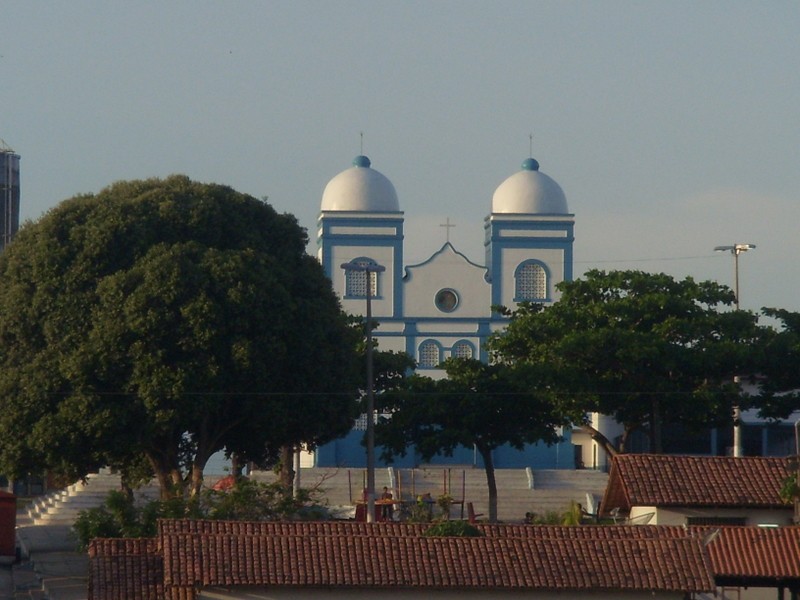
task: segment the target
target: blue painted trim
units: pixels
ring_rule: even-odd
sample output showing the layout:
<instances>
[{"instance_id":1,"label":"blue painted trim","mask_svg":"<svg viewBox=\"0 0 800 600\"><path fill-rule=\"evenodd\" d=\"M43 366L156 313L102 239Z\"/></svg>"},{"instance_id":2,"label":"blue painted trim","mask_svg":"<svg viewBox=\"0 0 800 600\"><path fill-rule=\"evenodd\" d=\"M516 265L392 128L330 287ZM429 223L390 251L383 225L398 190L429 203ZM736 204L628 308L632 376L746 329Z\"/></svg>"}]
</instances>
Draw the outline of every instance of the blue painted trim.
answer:
<instances>
[{"instance_id":1,"label":"blue painted trim","mask_svg":"<svg viewBox=\"0 0 800 600\"><path fill-rule=\"evenodd\" d=\"M564 281L573 281L574 257L574 246L572 242L564 249Z\"/></svg>"},{"instance_id":2,"label":"blue painted trim","mask_svg":"<svg viewBox=\"0 0 800 600\"><path fill-rule=\"evenodd\" d=\"M332 279L339 266L332 263L335 249L342 246L348 246L352 248L362 248L367 253L369 249L382 248L390 248L392 252L391 263L386 265L388 271L379 277L376 299L385 300L385 277L390 277L392 284L392 317L401 318L404 310L402 282L404 226L403 212L393 213L389 216L377 218L365 218L364 214L375 214L358 212L346 213L338 212L334 214L322 214L318 220L318 246L324 271ZM387 233L362 233L352 232L345 234L331 232L333 227L357 229L385 228L392 230ZM343 299L357 299L358 297L343 294ZM345 285L343 292L347 290Z\"/></svg>"},{"instance_id":3,"label":"blue painted trim","mask_svg":"<svg viewBox=\"0 0 800 600\"><path fill-rule=\"evenodd\" d=\"M563 279L570 282L573 277L574 215L557 215L564 220L544 221L536 220L537 215L528 220L518 219L510 220L493 214L485 219L485 249L492 287L491 292L491 305L507 304L509 300L502 298L500 285L504 278L503 255L506 250L515 249L532 250L560 250L563 254ZM564 236L556 237L526 236L502 237L504 231L522 231L529 230L540 232L564 233ZM553 270L543 261L531 256L531 260L537 260L546 269L548 276L547 298L540 301L552 301L553 288L552 283ZM513 297L509 302L518 302L516 295L516 268L515 266ZM495 321L503 319L500 315L492 315Z\"/></svg>"},{"instance_id":4,"label":"blue painted trim","mask_svg":"<svg viewBox=\"0 0 800 600\"><path fill-rule=\"evenodd\" d=\"M403 299L404 297L402 284L403 268L403 254L404 246L403 242L404 238L401 223L399 237L393 256L394 260L393 269L391 274L393 286L393 316L401 319L404 314L404 304Z\"/></svg>"}]
</instances>

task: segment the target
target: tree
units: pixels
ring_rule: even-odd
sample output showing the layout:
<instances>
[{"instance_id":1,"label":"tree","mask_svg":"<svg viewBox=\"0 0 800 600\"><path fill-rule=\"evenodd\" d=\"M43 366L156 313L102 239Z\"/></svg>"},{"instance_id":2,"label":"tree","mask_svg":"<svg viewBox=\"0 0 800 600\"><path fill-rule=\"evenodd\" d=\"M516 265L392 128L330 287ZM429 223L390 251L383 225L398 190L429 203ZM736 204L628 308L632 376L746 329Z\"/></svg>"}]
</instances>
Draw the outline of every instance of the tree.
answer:
<instances>
[{"instance_id":1,"label":"tree","mask_svg":"<svg viewBox=\"0 0 800 600\"><path fill-rule=\"evenodd\" d=\"M641 427L649 431L652 451L662 452L661 428L664 423L679 423L697 428L715 424L730 423L733 403L747 404L733 376L754 373L760 330L753 312L724 310L734 303L733 292L714 282L695 282L691 277L678 282L668 275L628 271L589 271L583 279L559 284L561 299L552 306L522 305L512 316L508 327L489 342L494 359L515 364L535 366L552 390L573 403L575 410L613 415L625 428L618 447L583 420L583 427L612 454L623 450L630 434Z\"/></svg>"},{"instance_id":2,"label":"tree","mask_svg":"<svg viewBox=\"0 0 800 600\"><path fill-rule=\"evenodd\" d=\"M767 316L778 320L781 325L780 329L766 329L764 335L763 352L758 372L760 376L759 381L760 394L757 400L761 416L774 419L785 419L794 411L800 410L800 313L788 311L783 309L765 308L761 311Z\"/></svg>"},{"instance_id":3,"label":"tree","mask_svg":"<svg viewBox=\"0 0 800 600\"><path fill-rule=\"evenodd\" d=\"M273 461L280 447L301 442L311 446L332 440L350 429L357 409L358 366L356 353L357 335L348 324L321 266L305 252L306 234L291 215L278 215L268 204L223 186L196 183L181 175L162 180L119 182L95 195L82 195L63 202L35 223L27 223L0 257L0 455L0 469L12 475L40 468L77 478L108 463L128 472L140 467L143 456L162 486L162 493L199 490L204 464L214 452L224 449L244 460Z\"/></svg>"},{"instance_id":4,"label":"tree","mask_svg":"<svg viewBox=\"0 0 800 600\"><path fill-rule=\"evenodd\" d=\"M530 371L503 364L488 365L474 359L449 358L443 364L448 379L435 380L417 375L410 376L401 389L380 395L378 402L382 412L391 414L390 418L382 418L376 426L376 442L384 447L383 458L389 460L396 454L405 455L408 447L414 446L425 461L440 453L450 455L459 446L474 446L483 460L489 495L489 521L497 521L497 490L492 453L496 448L508 444L520 450L527 444L539 442L554 443L558 440L558 427L569 424L571 416L553 403L548 393L537 385Z\"/></svg>"}]
</instances>

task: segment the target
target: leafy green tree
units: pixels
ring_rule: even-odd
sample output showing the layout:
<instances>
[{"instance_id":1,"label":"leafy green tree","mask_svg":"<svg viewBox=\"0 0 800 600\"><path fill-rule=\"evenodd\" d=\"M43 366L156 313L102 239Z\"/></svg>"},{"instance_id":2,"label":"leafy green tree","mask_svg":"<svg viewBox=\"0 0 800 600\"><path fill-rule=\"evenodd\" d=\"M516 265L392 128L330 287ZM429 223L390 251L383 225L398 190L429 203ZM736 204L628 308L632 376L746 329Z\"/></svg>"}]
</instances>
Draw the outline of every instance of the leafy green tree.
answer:
<instances>
[{"instance_id":1,"label":"leafy green tree","mask_svg":"<svg viewBox=\"0 0 800 600\"><path fill-rule=\"evenodd\" d=\"M761 309L765 315L778 320L781 325L779 329L766 329L764 336L763 352L758 370L760 394L757 400L761 416L776 419L786 418L794 411L800 410L800 313L779 309Z\"/></svg>"},{"instance_id":2,"label":"leafy green tree","mask_svg":"<svg viewBox=\"0 0 800 600\"><path fill-rule=\"evenodd\" d=\"M107 463L141 476L142 456L160 482L163 494L199 491L204 464L219 449L262 464L274 460L280 447L301 442L314 447L348 431L355 415L358 383L357 336L348 323L318 262L305 253L306 234L291 215L279 215L266 203L223 186L196 183L181 175L162 180L119 182L95 195L83 195L63 202L36 222L26 224L0 258L0 469L12 475L43 469L77 478Z\"/></svg>"},{"instance_id":3,"label":"leafy green tree","mask_svg":"<svg viewBox=\"0 0 800 600\"><path fill-rule=\"evenodd\" d=\"M320 520L328 518L328 511L317 489L301 489L296 496L277 482L268 484L240 478L231 489L223 491L207 489L193 498L176 497L163 500L147 501L143 498L136 499L119 491L111 491L101 506L80 511L73 527L79 550L84 552L93 538L131 538L156 537L159 519L174 519L185 518L194 519L264 521L287 520Z\"/></svg>"},{"instance_id":4,"label":"leafy green tree","mask_svg":"<svg viewBox=\"0 0 800 600\"><path fill-rule=\"evenodd\" d=\"M489 495L489 521L497 521L497 488L492 453L496 448L508 444L520 450L527 444L539 442L554 443L558 440L558 428L569 423L573 417L552 402L552 397L542 388L537 386L530 370L523 370L504 364L487 365L477 360L450 358L443 363L448 378L436 380L417 375L409 377L402 388L378 396L377 405L392 417L380 420L376 427L376 443L384 448L383 457L389 461L395 455L404 455L412 445L425 461L438 454L451 455L458 446L475 447L483 460Z\"/></svg>"},{"instance_id":5,"label":"leafy green tree","mask_svg":"<svg viewBox=\"0 0 800 600\"><path fill-rule=\"evenodd\" d=\"M561 299L551 306L522 305L512 316L508 327L488 343L495 360L536 367L543 382L576 410L613 415L625 428L618 447L582 419L583 427L611 453L624 450L629 435L639 428L649 432L653 451L662 452L661 428L664 423L680 423L696 428L731 422L732 406L737 403L746 407L748 401L734 382L734 376L755 373L761 332L754 313L728 310L735 300L729 288L712 282L695 282L691 277L678 282L668 275L629 271L591 271L582 279L560 284Z\"/></svg>"}]
</instances>

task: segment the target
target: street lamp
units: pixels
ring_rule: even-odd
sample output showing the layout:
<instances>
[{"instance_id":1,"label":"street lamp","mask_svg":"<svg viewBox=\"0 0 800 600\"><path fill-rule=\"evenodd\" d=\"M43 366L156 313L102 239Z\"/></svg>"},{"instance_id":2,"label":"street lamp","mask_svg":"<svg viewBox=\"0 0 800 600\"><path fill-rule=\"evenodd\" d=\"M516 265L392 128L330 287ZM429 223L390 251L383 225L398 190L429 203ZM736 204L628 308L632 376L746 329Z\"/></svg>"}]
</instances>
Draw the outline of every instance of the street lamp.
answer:
<instances>
[{"instance_id":1,"label":"street lamp","mask_svg":"<svg viewBox=\"0 0 800 600\"><path fill-rule=\"evenodd\" d=\"M725 246L716 246L713 250L722 252L729 251L734 257L734 267L735 289L735 301L736 309L739 310L739 266L738 268L739 254L755 248L757 247L753 244L747 244L737 243L737 244Z\"/></svg>"},{"instance_id":2,"label":"street lamp","mask_svg":"<svg viewBox=\"0 0 800 600\"><path fill-rule=\"evenodd\" d=\"M724 246L716 246L713 250L721 252L730 252L734 257L735 306L738 311L740 308L739 277L739 254L757 247L753 244L743 243L736 243L736 244ZM733 435L733 453L734 457L741 457L743 453L741 431L741 410L738 402L733 408L733 418L734 422ZM739 380L739 376L735 376L734 381L738 386Z\"/></svg>"},{"instance_id":3,"label":"street lamp","mask_svg":"<svg viewBox=\"0 0 800 600\"><path fill-rule=\"evenodd\" d=\"M366 492L367 512L367 522L372 523L375 519L375 455L374 432L374 401L373 378L373 365L371 313L372 283L374 274L385 271L385 267L380 265L351 262L341 264L341 268L350 273L355 272L363 272L366 276L366 315L365 319L366 339L366 359L367 381L366 393L367 397L367 421L366 425L367 437L367 488Z\"/></svg>"}]
</instances>

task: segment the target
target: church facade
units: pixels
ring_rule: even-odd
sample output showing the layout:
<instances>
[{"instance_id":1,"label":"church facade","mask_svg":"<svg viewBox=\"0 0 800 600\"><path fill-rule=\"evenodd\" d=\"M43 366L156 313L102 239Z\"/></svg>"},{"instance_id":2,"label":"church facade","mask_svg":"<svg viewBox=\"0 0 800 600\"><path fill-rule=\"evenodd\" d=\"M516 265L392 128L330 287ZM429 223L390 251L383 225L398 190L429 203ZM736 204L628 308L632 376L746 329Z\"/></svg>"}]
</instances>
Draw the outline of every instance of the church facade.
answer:
<instances>
[{"instance_id":1,"label":"church facade","mask_svg":"<svg viewBox=\"0 0 800 600\"><path fill-rule=\"evenodd\" d=\"M351 167L332 178L323 192L317 232L318 258L330 278L346 312L363 316L369 292L373 317L380 325L373 333L382 350L405 351L417 361L419 373L436 378L444 375L437 366L449 356L488 359L483 345L489 335L503 327L506 319L490 310L493 305L515 306L522 301L550 303L557 300L556 284L573 277L574 215L569 212L563 190L553 179L540 171L538 162L530 157L523 162L522 169L507 178L494 192L484 224L485 263L475 264L448 242L423 263L406 265L403 258L404 216L394 185L363 156L356 157ZM575 465L569 432L565 432L564 441L553 446L533 445L522 451L500 447L494 457L496 467L571 468ZM362 438L366 423L363 417L348 436L319 448L313 456L313 466L363 467L366 461ZM468 447L450 457L439 457L430 462L437 464L477 465L478 456ZM393 464L400 467L418 466L419 459L411 452Z\"/></svg>"}]
</instances>

